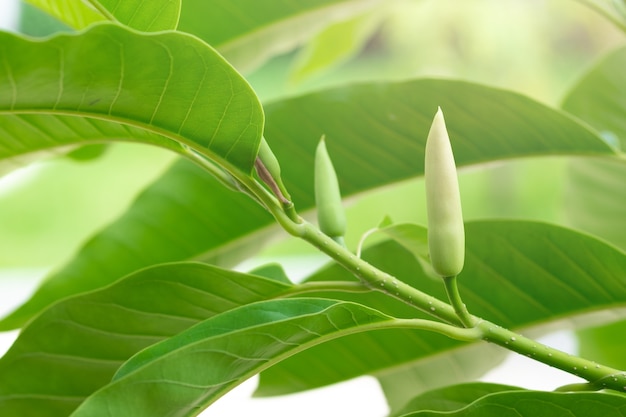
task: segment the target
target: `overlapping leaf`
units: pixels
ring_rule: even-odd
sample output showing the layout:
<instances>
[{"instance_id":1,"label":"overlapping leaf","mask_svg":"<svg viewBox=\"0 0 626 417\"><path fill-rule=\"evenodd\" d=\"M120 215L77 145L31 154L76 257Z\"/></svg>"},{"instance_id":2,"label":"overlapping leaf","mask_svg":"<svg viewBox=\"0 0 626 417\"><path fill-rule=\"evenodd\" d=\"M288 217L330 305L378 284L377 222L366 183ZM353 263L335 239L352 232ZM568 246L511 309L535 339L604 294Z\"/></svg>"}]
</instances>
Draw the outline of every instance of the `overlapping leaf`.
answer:
<instances>
[{"instance_id":1,"label":"overlapping leaf","mask_svg":"<svg viewBox=\"0 0 626 417\"><path fill-rule=\"evenodd\" d=\"M571 320L570 324L576 326L574 316L604 309L612 311L611 317L616 320L626 304L626 254L603 242L571 230L546 224L522 221L486 221L466 223L466 265L459 278L460 291L471 313L510 328L530 328L558 320ZM394 371L412 370L416 373L427 368L444 353L458 353L461 343L434 335L416 335L409 332L386 331L379 334L368 333L350 336L303 352L262 373L258 393L262 395L277 395L322 386L364 374L384 375L391 379ZM369 261L407 283L441 299L446 297L441 280L435 280L422 271L417 259L394 243L387 242L370 249L365 255ZM415 317L415 310L381 294L358 294L324 293L320 296L356 301L398 317ZM314 280L349 280L349 274L337 266L332 266L310 278Z\"/></svg>"},{"instance_id":2,"label":"overlapping leaf","mask_svg":"<svg viewBox=\"0 0 626 417\"><path fill-rule=\"evenodd\" d=\"M180 143L214 154L216 161L226 161L244 172L250 172L263 128L263 113L256 96L247 83L217 52L193 37L174 32L143 36L114 25L98 25L79 35L62 35L43 41L26 40L14 34L0 33L0 113L1 129L0 160L9 160L30 154L66 146L117 140L134 141L161 146L175 150L180 148Z\"/></svg>"},{"instance_id":3,"label":"overlapping leaf","mask_svg":"<svg viewBox=\"0 0 626 417\"><path fill-rule=\"evenodd\" d=\"M3 415L54 417L67 416L89 395L109 382L120 365L139 350L179 333L199 322L222 312L239 306L273 297L289 288L290 284L253 275L243 274L195 263L180 263L145 269L99 291L67 299L50 308L26 327L10 350L0 361L0 409Z\"/></svg>"},{"instance_id":4,"label":"overlapping leaf","mask_svg":"<svg viewBox=\"0 0 626 417\"><path fill-rule=\"evenodd\" d=\"M415 397L404 407L396 413L393 414L393 417L401 416L414 411L426 410L443 412L444 411L454 411L465 407L478 399L490 394L502 392L517 391L522 391L522 388L505 385L488 383L469 383L465 384L452 385L442 388L429 391Z\"/></svg>"},{"instance_id":5,"label":"overlapping leaf","mask_svg":"<svg viewBox=\"0 0 626 417\"><path fill-rule=\"evenodd\" d=\"M462 166L536 155L611 155L614 151L595 133L566 115L517 94L463 82L439 80L416 80L402 83L375 83L336 88L268 104L265 108L267 116L266 135L283 168L283 177L300 211L313 207L313 154L320 136L324 133L340 179L342 193L347 196L423 175L423 149L433 114L439 104L444 109L458 165ZM25 306L0 323L0 328L6 329L18 326L42 308L61 297L105 285L138 268L156 263L179 260L212 258L245 248L257 250L261 239L252 240L253 236L271 224L269 216L251 202L226 190L206 174L180 163L140 197L132 208L108 229L93 239L67 268L52 276Z\"/></svg>"},{"instance_id":6,"label":"overlapping leaf","mask_svg":"<svg viewBox=\"0 0 626 417\"><path fill-rule=\"evenodd\" d=\"M321 299L291 299L264 302L247 305L230 311L203 322L176 336L143 351L136 355L119 370L113 382L90 397L73 413L72 417L132 415L136 417L162 415L193 416L248 377L292 354L324 341L344 335L373 328L376 324L394 323L391 318L374 310L357 304Z\"/></svg>"},{"instance_id":7,"label":"overlapping leaf","mask_svg":"<svg viewBox=\"0 0 626 417\"><path fill-rule=\"evenodd\" d=\"M475 417L587 417L622 416L626 415L626 402L623 396L609 393L587 392L565 393L528 391L505 386L478 384L470 386L453 386L433 393L415 401L413 412L398 414L404 417L425 417L430 416ZM472 395L480 395L481 391L492 393L477 397L472 401ZM431 407L419 408L425 405ZM407 411L412 408L407 407Z\"/></svg>"},{"instance_id":8,"label":"overlapping leaf","mask_svg":"<svg viewBox=\"0 0 626 417\"><path fill-rule=\"evenodd\" d=\"M183 5L179 30L195 34L217 48L235 67L244 72L250 72L272 56L290 51L332 23L348 19L384 2L377 0L301 0L296 2L284 0L267 2L260 8L256 0L216 0L209 2L202 0L186 0Z\"/></svg>"},{"instance_id":9,"label":"overlapping leaf","mask_svg":"<svg viewBox=\"0 0 626 417\"><path fill-rule=\"evenodd\" d=\"M623 159L612 161L574 161L570 166L566 194L566 212L569 222L576 227L607 239L621 248L626 248L626 205L626 165ZM563 108L589 123L601 132L623 150L626 149L626 76L626 48L621 48L610 54L581 79L564 100ZM579 333L581 351L584 355L617 367L623 367L625 363L623 353L625 345L623 338L615 338L615 334L622 334L626 328L626 321L603 328L585 330Z\"/></svg>"},{"instance_id":10,"label":"overlapping leaf","mask_svg":"<svg viewBox=\"0 0 626 417\"><path fill-rule=\"evenodd\" d=\"M32 4L36 6L76 29L82 29L93 23L108 20L116 21L140 31L158 31L176 28L180 14L181 0L91 0L87 1L75 0L27 0Z\"/></svg>"}]
</instances>

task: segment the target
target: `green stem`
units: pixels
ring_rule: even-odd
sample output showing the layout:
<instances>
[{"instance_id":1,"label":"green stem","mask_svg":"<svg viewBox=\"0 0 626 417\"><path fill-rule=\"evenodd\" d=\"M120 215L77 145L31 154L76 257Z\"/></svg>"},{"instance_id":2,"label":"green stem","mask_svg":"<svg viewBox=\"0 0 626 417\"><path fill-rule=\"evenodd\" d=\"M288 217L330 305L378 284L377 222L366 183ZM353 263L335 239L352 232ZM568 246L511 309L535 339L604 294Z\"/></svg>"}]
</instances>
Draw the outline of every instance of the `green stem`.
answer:
<instances>
[{"instance_id":1,"label":"green stem","mask_svg":"<svg viewBox=\"0 0 626 417\"><path fill-rule=\"evenodd\" d=\"M477 326L483 333L483 340L499 345L507 349L529 357L553 367L578 376L588 381L590 388L595 390L607 388L622 392L626 392L626 373L619 370L604 366L582 358L565 353L506 329L487 321L480 321Z\"/></svg>"},{"instance_id":2,"label":"green stem","mask_svg":"<svg viewBox=\"0 0 626 417\"><path fill-rule=\"evenodd\" d=\"M465 305L462 300L458 288L456 275L449 277L443 277L444 284L449 300L455 311L457 315L465 327L468 328L474 327L475 323L474 319L469 313Z\"/></svg>"}]
</instances>

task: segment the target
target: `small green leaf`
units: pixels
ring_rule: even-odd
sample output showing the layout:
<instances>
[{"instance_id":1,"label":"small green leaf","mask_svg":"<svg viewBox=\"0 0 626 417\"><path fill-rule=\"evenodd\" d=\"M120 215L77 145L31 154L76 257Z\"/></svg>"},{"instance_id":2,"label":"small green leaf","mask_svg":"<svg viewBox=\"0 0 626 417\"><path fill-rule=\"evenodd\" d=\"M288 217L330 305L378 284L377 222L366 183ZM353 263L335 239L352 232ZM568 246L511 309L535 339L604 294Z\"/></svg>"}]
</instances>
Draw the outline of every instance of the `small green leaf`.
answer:
<instances>
[{"instance_id":1,"label":"small green leaf","mask_svg":"<svg viewBox=\"0 0 626 417\"><path fill-rule=\"evenodd\" d=\"M120 365L139 350L179 333L205 319L239 306L273 297L291 287L272 279L229 271L199 263L179 263L160 266L142 270L98 291L66 299L43 312L26 327L6 355L0 359L0 408L5 416L60 417L69 415L86 397L109 382Z\"/></svg>"},{"instance_id":2,"label":"small green leaf","mask_svg":"<svg viewBox=\"0 0 626 417\"><path fill-rule=\"evenodd\" d=\"M73 413L71 417L131 415L135 417L163 415L193 416L247 378L293 354L309 347L340 336L368 329L386 322L394 322L391 318L367 307L351 303L320 299L286 299L251 304L227 312L205 321L172 338L144 350L129 360L117 373L113 382L91 396Z\"/></svg>"},{"instance_id":3,"label":"small green leaf","mask_svg":"<svg viewBox=\"0 0 626 417\"><path fill-rule=\"evenodd\" d=\"M63 0L59 1L41 0L27 0L28 2L49 13L75 29L83 29L93 23L105 20L116 21L135 29L148 32L175 29L177 25L181 7L181 0L90 0L86 1L78 0Z\"/></svg>"},{"instance_id":4,"label":"small green leaf","mask_svg":"<svg viewBox=\"0 0 626 417\"><path fill-rule=\"evenodd\" d=\"M59 20L76 29L82 29L94 23L107 20L102 14L82 0L61 0L57 1L45 0L27 0L27 2L50 14Z\"/></svg>"}]
</instances>

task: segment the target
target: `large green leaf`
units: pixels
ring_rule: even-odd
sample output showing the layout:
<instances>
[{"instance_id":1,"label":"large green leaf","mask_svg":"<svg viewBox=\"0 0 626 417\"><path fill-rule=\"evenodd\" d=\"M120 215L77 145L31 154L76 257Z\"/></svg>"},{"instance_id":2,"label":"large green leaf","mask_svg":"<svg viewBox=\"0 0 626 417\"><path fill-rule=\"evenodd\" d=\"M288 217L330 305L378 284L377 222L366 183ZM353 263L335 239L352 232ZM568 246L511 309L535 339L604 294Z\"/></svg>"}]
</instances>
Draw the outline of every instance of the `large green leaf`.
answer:
<instances>
[{"instance_id":1,"label":"large green leaf","mask_svg":"<svg viewBox=\"0 0 626 417\"><path fill-rule=\"evenodd\" d=\"M316 344L348 334L388 325L393 326L393 319L372 309L357 304L321 299L292 299L254 303L227 312L205 321L172 338L151 347L137 354L119 370L113 382L91 396L73 413L73 417L117 416L121 415L144 416L167 415L190 416L195 415L245 379L295 353Z\"/></svg>"},{"instance_id":2,"label":"large green leaf","mask_svg":"<svg viewBox=\"0 0 626 417\"><path fill-rule=\"evenodd\" d=\"M279 281L225 270L203 264L191 263L179 263L146 269L129 276L102 290L67 299L48 309L26 327L10 350L0 361L0 409L3 415L41 417L67 416L89 395L109 382L120 365L141 349L179 333L202 320L238 306L273 297L288 289L290 285Z\"/></svg>"},{"instance_id":3,"label":"large green leaf","mask_svg":"<svg viewBox=\"0 0 626 417\"><path fill-rule=\"evenodd\" d=\"M116 21L138 30L145 31L158 31L176 28L180 14L181 0L90 0L86 1L76 0L26 0L30 3L49 13L70 26L77 29L82 29L93 23L105 20Z\"/></svg>"},{"instance_id":4,"label":"large green leaf","mask_svg":"<svg viewBox=\"0 0 626 417\"><path fill-rule=\"evenodd\" d=\"M457 163L462 166L535 155L612 155L614 151L595 133L565 114L517 94L464 82L439 80L414 80L400 83L375 83L336 88L280 101L266 105L266 136L281 163L285 181L300 210L313 208L313 154L320 136L324 133L339 176L343 195L348 196L423 175L423 149L433 115L438 105L442 105L451 134ZM247 248L257 250L264 239L253 237L272 223L269 216L251 202L226 190L208 175L181 163L171 170L142 196L129 211L109 228L93 239L67 268L50 278L26 305L1 322L0 329L17 327L42 308L61 297L105 285L140 267L166 261L213 258L218 253L224 255ZM146 219L159 219L146 225Z\"/></svg>"},{"instance_id":5,"label":"large green leaf","mask_svg":"<svg viewBox=\"0 0 626 417\"><path fill-rule=\"evenodd\" d=\"M250 72L272 56L290 51L332 23L348 19L384 2L377 0L300 0L296 2L284 0L265 2L261 8L256 0L186 0L183 5L179 30L195 34L215 47L240 71Z\"/></svg>"},{"instance_id":6,"label":"large green leaf","mask_svg":"<svg viewBox=\"0 0 626 417\"><path fill-rule=\"evenodd\" d=\"M554 392L542 392L518 390L512 391L497 392L480 398L465 407L450 411L416 411L403 414L402 417L433 417L437 416L460 417L602 417L608 416L621 417L626 416L626 401L624 397L616 394L592 392L562 393Z\"/></svg>"},{"instance_id":7,"label":"large green leaf","mask_svg":"<svg viewBox=\"0 0 626 417\"><path fill-rule=\"evenodd\" d=\"M74 35L62 35L43 41L26 40L14 34L0 33L0 113L2 145L0 149L0 160L11 160L21 156L67 146L106 141L135 141L179 150L182 143L230 164L245 172L251 171L263 127L263 113L256 96L247 83L218 53L194 37L173 32L145 36L114 25L98 25L85 32Z\"/></svg>"},{"instance_id":8,"label":"large green leaf","mask_svg":"<svg viewBox=\"0 0 626 417\"><path fill-rule=\"evenodd\" d=\"M460 292L471 313L495 322L507 328L527 329L566 320L573 326L586 324L573 318L578 315L605 310L611 311L602 319L619 319L626 305L626 254L603 242L571 230L546 224L522 221L479 221L466 223L466 265L459 278ZM463 348L461 343L434 335L416 335L408 332L387 331L354 335L313 348L290 358L262 373L258 393L262 395L277 395L322 386L364 374L392 376L394 371L429 369L432 361ZM370 262L409 284L441 299L446 298L442 283L423 272L416 258L395 243L385 242L372 248L364 255ZM323 293L319 296L356 301L396 317L415 317L415 310L382 294L357 294ZM351 276L336 264L312 276L311 280L348 280Z\"/></svg>"}]
</instances>

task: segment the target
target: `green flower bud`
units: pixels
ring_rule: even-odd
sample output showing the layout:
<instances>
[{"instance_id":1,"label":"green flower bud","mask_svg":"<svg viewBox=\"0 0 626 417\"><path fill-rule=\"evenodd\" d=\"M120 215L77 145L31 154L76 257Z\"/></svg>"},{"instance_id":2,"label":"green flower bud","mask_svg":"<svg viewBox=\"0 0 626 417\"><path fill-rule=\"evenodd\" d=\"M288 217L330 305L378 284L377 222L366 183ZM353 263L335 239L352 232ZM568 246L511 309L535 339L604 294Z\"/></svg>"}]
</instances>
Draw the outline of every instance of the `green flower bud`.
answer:
<instances>
[{"instance_id":1,"label":"green flower bud","mask_svg":"<svg viewBox=\"0 0 626 417\"><path fill-rule=\"evenodd\" d=\"M322 137L316 151L315 158L314 180L315 186L315 194L317 209L318 223L321 231L338 242L342 242L346 229L346 219L344 210L342 205L341 196L336 173L326 147L324 137Z\"/></svg>"},{"instance_id":2,"label":"green flower bud","mask_svg":"<svg viewBox=\"0 0 626 417\"><path fill-rule=\"evenodd\" d=\"M260 158L268 172L269 172L276 182L280 181L281 177L281 169L278 161L268 144L264 137L262 136L257 156Z\"/></svg>"},{"instance_id":3,"label":"green flower bud","mask_svg":"<svg viewBox=\"0 0 626 417\"><path fill-rule=\"evenodd\" d=\"M457 174L454 158L443 114L440 107L435 116L428 135L425 152L425 179L428 221L428 243L431 262L435 271L444 278L458 275L464 266L465 247L464 228Z\"/></svg>"},{"instance_id":4,"label":"green flower bud","mask_svg":"<svg viewBox=\"0 0 626 417\"><path fill-rule=\"evenodd\" d=\"M282 181L281 174L281 169L278 160L272 151L264 137L262 137L257 155L257 160L255 164L258 173L260 177L272 190L276 196L280 199L283 204L291 204L291 198L287 190Z\"/></svg>"}]
</instances>

